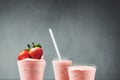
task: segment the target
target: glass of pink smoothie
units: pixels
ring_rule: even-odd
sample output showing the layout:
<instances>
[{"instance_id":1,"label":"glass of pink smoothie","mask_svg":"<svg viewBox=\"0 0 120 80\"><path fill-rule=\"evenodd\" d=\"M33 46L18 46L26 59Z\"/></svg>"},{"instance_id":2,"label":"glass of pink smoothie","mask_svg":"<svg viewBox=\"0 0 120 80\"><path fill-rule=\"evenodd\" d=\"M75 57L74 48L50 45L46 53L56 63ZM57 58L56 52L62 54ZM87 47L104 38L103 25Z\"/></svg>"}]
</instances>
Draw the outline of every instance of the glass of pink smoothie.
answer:
<instances>
[{"instance_id":1,"label":"glass of pink smoothie","mask_svg":"<svg viewBox=\"0 0 120 80\"><path fill-rule=\"evenodd\" d=\"M94 65L78 65L76 66L69 66L68 69L69 76L69 80L94 80L96 71L96 66Z\"/></svg>"},{"instance_id":2,"label":"glass of pink smoothie","mask_svg":"<svg viewBox=\"0 0 120 80\"><path fill-rule=\"evenodd\" d=\"M55 80L69 80L68 72L67 67L72 65L72 61L70 60L53 60L52 63L54 72Z\"/></svg>"},{"instance_id":3,"label":"glass of pink smoothie","mask_svg":"<svg viewBox=\"0 0 120 80\"><path fill-rule=\"evenodd\" d=\"M43 80L44 73L46 62L44 59L35 59L25 58L27 59L19 60L17 62L19 71L20 77L21 80Z\"/></svg>"}]
</instances>

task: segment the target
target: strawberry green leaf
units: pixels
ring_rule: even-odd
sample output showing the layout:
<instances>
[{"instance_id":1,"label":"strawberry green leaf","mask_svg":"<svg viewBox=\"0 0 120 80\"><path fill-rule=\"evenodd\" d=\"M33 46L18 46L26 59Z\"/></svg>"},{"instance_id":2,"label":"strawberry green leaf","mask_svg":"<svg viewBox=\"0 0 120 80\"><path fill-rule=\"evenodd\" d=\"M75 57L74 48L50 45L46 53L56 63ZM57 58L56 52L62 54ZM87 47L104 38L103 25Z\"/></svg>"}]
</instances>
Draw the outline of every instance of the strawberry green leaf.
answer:
<instances>
[{"instance_id":1,"label":"strawberry green leaf","mask_svg":"<svg viewBox=\"0 0 120 80\"><path fill-rule=\"evenodd\" d=\"M31 48L29 44L27 44L28 48Z\"/></svg>"},{"instance_id":2,"label":"strawberry green leaf","mask_svg":"<svg viewBox=\"0 0 120 80\"><path fill-rule=\"evenodd\" d=\"M38 47L42 48L43 47L39 44L37 44L36 47Z\"/></svg>"},{"instance_id":3,"label":"strawberry green leaf","mask_svg":"<svg viewBox=\"0 0 120 80\"><path fill-rule=\"evenodd\" d=\"M34 43L35 42L32 42L32 46L33 48L36 47Z\"/></svg>"}]
</instances>

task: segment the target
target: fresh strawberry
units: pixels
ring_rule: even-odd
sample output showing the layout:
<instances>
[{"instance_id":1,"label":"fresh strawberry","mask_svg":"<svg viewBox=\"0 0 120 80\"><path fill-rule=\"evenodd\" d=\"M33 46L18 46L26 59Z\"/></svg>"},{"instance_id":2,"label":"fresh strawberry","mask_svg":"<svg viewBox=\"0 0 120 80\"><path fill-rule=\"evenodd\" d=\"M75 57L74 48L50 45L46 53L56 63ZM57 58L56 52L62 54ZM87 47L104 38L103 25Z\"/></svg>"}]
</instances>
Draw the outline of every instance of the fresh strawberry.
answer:
<instances>
[{"instance_id":1,"label":"fresh strawberry","mask_svg":"<svg viewBox=\"0 0 120 80\"><path fill-rule=\"evenodd\" d=\"M42 55L43 55L43 51L42 48L36 47L34 48L33 48L29 51L29 55L34 59L41 59Z\"/></svg>"},{"instance_id":2,"label":"fresh strawberry","mask_svg":"<svg viewBox=\"0 0 120 80\"><path fill-rule=\"evenodd\" d=\"M22 50L18 55L18 60L21 60L26 58L30 58L29 53L29 51L25 49L26 50Z\"/></svg>"},{"instance_id":3,"label":"fresh strawberry","mask_svg":"<svg viewBox=\"0 0 120 80\"><path fill-rule=\"evenodd\" d=\"M31 49L29 45L28 44L28 48L30 48L29 53L30 56L34 59L41 59L42 55L43 55L43 51L40 44L34 45L36 44L32 43L32 47Z\"/></svg>"}]
</instances>

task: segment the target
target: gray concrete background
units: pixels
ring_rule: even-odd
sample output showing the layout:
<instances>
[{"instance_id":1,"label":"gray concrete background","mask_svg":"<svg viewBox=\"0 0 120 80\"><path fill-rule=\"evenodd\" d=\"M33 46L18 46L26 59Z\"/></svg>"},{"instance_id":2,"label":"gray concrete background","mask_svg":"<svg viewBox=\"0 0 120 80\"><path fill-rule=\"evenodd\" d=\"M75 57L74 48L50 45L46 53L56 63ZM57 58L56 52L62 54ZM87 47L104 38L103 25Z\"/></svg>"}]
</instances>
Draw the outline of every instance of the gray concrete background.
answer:
<instances>
[{"instance_id":1,"label":"gray concrete background","mask_svg":"<svg viewBox=\"0 0 120 80\"><path fill-rule=\"evenodd\" d=\"M72 58L73 62L77 64L80 63L85 63L96 64L97 68L96 79L100 79L103 80L107 79L111 80L120 79L120 62L119 64L120 58L119 60L120 54L120 35L119 37L120 31L120 4L119 0L0 0L0 79L18 79L19 77L17 65L16 60L17 62L17 56L20 50L26 48L27 44L33 42L33 41L36 43L40 42L43 47L45 56L45 60L47 61L46 69L44 78L47 79L52 79L54 78L52 66L51 61L53 58L57 56L50 36L48 30L49 26L50 27L52 28L61 53L62 57L67 57Z\"/></svg>"}]
</instances>

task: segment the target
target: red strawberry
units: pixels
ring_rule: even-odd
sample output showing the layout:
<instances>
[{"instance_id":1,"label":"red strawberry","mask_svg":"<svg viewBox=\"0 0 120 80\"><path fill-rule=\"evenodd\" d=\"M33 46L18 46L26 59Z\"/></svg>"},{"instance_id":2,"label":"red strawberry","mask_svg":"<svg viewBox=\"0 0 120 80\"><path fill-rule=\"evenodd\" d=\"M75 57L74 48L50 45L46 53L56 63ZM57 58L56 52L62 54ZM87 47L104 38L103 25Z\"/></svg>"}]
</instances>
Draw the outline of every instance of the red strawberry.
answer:
<instances>
[{"instance_id":1,"label":"red strawberry","mask_svg":"<svg viewBox=\"0 0 120 80\"><path fill-rule=\"evenodd\" d=\"M34 59L41 59L42 55L43 55L43 51L42 48L38 47L33 47L35 48L31 48L29 52L29 55Z\"/></svg>"},{"instance_id":2,"label":"red strawberry","mask_svg":"<svg viewBox=\"0 0 120 80\"><path fill-rule=\"evenodd\" d=\"M28 43L28 48L30 57L34 59L41 59L42 55L43 55L43 51L41 47L43 47L39 44L35 45L32 41L32 43L31 47Z\"/></svg>"},{"instance_id":3,"label":"red strawberry","mask_svg":"<svg viewBox=\"0 0 120 80\"><path fill-rule=\"evenodd\" d=\"M28 49L26 49L20 52L18 56L18 60L21 60L27 58L37 59L41 59L42 55L43 55L43 51L40 44L35 45L32 41L32 43L31 47L28 43Z\"/></svg>"},{"instance_id":4,"label":"red strawberry","mask_svg":"<svg viewBox=\"0 0 120 80\"><path fill-rule=\"evenodd\" d=\"M22 50L18 55L18 60L21 60L26 58L30 58L29 53L29 51L25 49L26 50Z\"/></svg>"}]
</instances>

